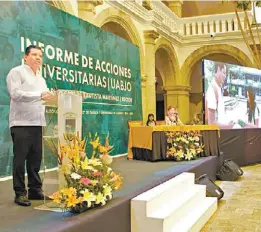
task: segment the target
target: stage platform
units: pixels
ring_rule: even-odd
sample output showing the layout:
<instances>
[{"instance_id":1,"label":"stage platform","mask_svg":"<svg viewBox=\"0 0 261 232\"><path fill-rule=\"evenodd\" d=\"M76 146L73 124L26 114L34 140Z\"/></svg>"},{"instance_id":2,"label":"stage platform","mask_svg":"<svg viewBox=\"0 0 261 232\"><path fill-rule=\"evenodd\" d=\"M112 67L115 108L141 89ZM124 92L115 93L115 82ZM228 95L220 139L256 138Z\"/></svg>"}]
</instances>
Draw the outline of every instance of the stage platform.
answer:
<instances>
[{"instance_id":1,"label":"stage platform","mask_svg":"<svg viewBox=\"0 0 261 232\"><path fill-rule=\"evenodd\" d=\"M197 160L182 162L165 161L163 162L151 162L132 160L128 160L124 157L115 158L113 163L112 168L123 176L124 180L122 189L115 193L114 199L110 201L107 205L101 208L94 209L78 215L73 215L69 213L61 213L36 210L33 208L44 203L41 201L32 201L32 207L24 207L18 206L13 203L13 199L12 180L4 182L0 182L0 232L41 232L77 231L100 232L130 232L130 200L141 193L154 187L165 181L174 177L184 172L191 172L195 173L197 177L205 173L214 180L215 175L220 166L220 157L210 156L211 157L201 158ZM57 175L57 171L46 173L45 180L51 183L52 178ZM54 189L58 186L53 186Z\"/></svg>"}]
</instances>

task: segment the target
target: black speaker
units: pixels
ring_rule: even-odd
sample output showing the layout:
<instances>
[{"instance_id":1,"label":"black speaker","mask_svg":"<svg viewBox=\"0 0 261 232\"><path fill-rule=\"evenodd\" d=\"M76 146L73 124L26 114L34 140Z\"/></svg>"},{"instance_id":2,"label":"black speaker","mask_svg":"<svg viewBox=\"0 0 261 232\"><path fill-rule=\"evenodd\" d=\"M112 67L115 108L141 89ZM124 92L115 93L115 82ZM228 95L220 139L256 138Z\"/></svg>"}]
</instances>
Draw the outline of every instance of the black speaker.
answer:
<instances>
[{"instance_id":1,"label":"black speaker","mask_svg":"<svg viewBox=\"0 0 261 232\"><path fill-rule=\"evenodd\" d=\"M238 180L240 176L242 176L244 172L243 171L235 162L230 159L226 159L228 160L225 160L219 171L216 175L219 180L226 181L234 181Z\"/></svg>"},{"instance_id":2,"label":"black speaker","mask_svg":"<svg viewBox=\"0 0 261 232\"><path fill-rule=\"evenodd\" d=\"M205 174L196 179L195 183L198 184L202 185L206 185L206 196L209 197L217 197L219 201L224 195L224 191L210 179L207 175L208 174Z\"/></svg>"}]
</instances>

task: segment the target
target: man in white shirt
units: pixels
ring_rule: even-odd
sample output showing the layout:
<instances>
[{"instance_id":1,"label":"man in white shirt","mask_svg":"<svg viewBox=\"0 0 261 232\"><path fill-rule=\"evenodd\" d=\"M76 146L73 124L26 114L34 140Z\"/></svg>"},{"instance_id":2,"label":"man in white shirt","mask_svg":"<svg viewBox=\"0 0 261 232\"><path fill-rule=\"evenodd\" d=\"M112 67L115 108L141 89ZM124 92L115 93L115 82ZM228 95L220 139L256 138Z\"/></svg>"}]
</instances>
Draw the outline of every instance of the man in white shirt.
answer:
<instances>
[{"instance_id":1,"label":"man in white shirt","mask_svg":"<svg viewBox=\"0 0 261 232\"><path fill-rule=\"evenodd\" d=\"M176 108L172 106L169 106L168 109L167 116L165 118L165 124L168 125L175 126L179 126L183 125L183 124L178 115L178 112Z\"/></svg>"},{"instance_id":2,"label":"man in white shirt","mask_svg":"<svg viewBox=\"0 0 261 232\"><path fill-rule=\"evenodd\" d=\"M206 111L206 118L209 125L218 125L220 128L225 129L232 129L233 125L235 125L231 122L228 122L226 118L225 110L225 106L221 87L226 78L226 65L223 63L219 62L215 62L215 75L213 79L213 80L208 88L206 95L206 105L205 103Z\"/></svg>"},{"instance_id":3,"label":"man in white shirt","mask_svg":"<svg viewBox=\"0 0 261 232\"><path fill-rule=\"evenodd\" d=\"M42 64L42 48L32 45L26 48L24 58L26 64L11 69L6 79L8 91L10 95L10 102L9 125L13 142L13 151L14 155L13 164L13 187L16 195L15 198L15 203L24 206L30 206L31 204L30 199L35 200L44 198L42 191L42 182L38 173L39 172L42 158L42 127L46 125L45 118L45 107L42 105L41 100L51 100L54 96L48 89L44 78L38 73ZM24 181L25 177L25 162L26 164L28 179L28 199Z\"/></svg>"}]
</instances>

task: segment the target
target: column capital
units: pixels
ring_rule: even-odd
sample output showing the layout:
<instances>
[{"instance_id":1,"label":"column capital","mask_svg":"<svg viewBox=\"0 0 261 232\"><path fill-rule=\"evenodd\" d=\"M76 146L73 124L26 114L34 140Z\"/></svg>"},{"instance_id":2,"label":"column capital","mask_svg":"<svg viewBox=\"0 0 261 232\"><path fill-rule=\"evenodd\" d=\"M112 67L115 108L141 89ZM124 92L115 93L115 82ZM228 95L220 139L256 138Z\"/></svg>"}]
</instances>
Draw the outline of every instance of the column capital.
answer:
<instances>
[{"instance_id":1,"label":"column capital","mask_svg":"<svg viewBox=\"0 0 261 232\"><path fill-rule=\"evenodd\" d=\"M179 0L175 1L169 1L167 2L169 9L179 17L182 17L182 10L183 0Z\"/></svg>"},{"instance_id":2,"label":"column capital","mask_svg":"<svg viewBox=\"0 0 261 232\"><path fill-rule=\"evenodd\" d=\"M155 44L155 40L159 38L159 33L154 30L147 30L145 31L144 32L145 43L147 44Z\"/></svg>"},{"instance_id":3,"label":"column capital","mask_svg":"<svg viewBox=\"0 0 261 232\"><path fill-rule=\"evenodd\" d=\"M147 79L148 81L148 77L145 73L145 75L141 75L141 85L142 87L146 87Z\"/></svg>"},{"instance_id":4,"label":"column capital","mask_svg":"<svg viewBox=\"0 0 261 232\"><path fill-rule=\"evenodd\" d=\"M103 0L92 0L94 1L90 0L89 1L87 0L83 0L85 1L78 0L78 10L81 11L85 11L90 12L94 14L95 14L95 7L99 5L103 4Z\"/></svg>"},{"instance_id":5,"label":"column capital","mask_svg":"<svg viewBox=\"0 0 261 232\"><path fill-rule=\"evenodd\" d=\"M165 89L166 93L165 95L173 95L178 96L182 95L189 96L189 92L191 89L191 87L189 86L175 85L177 86L164 86L164 91Z\"/></svg>"}]
</instances>

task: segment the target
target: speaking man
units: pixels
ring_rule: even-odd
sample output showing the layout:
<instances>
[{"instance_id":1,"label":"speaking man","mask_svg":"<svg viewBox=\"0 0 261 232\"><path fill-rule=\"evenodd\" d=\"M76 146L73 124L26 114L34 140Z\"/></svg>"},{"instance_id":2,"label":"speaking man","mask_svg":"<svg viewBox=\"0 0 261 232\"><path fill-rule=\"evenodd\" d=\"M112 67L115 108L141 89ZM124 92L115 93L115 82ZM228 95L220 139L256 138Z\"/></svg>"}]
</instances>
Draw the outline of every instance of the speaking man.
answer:
<instances>
[{"instance_id":1,"label":"speaking man","mask_svg":"<svg viewBox=\"0 0 261 232\"><path fill-rule=\"evenodd\" d=\"M50 100L55 97L48 89L45 80L39 72L42 62L42 51L40 47L33 45L26 48L24 58L25 64L11 69L6 78L7 88L10 95L10 102L9 125L13 142L13 151L14 155L13 162L13 188L15 192L15 203L24 206L30 206L31 204L30 200L42 200L44 197L42 190L42 182L40 178L39 173L42 157L42 127L46 125L45 120L45 106L41 104L41 100L45 101ZM25 187L25 163L28 176L28 199L27 196L27 191Z\"/></svg>"}]
</instances>

